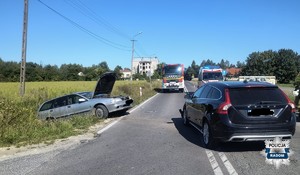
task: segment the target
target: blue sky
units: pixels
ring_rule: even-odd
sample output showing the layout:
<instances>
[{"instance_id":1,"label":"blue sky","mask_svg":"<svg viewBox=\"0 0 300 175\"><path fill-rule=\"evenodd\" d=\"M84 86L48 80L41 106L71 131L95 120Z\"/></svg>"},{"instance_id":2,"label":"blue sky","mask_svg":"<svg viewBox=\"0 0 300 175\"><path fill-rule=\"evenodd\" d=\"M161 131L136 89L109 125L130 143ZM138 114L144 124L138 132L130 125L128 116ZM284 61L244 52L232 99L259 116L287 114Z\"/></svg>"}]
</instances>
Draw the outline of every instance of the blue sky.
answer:
<instances>
[{"instance_id":1,"label":"blue sky","mask_svg":"<svg viewBox=\"0 0 300 175\"><path fill-rule=\"evenodd\" d=\"M290 49L300 53L300 15L299 11L300 1L296 0L211 0L119 0L40 0L67 18L62 17L45 6L38 0L29 0L29 13L27 55L27 61L45 65L57 65L73 63L89 66L106 61L111 69L118 65L125 67L130 67L131 55L131 47L133 36L142 31L142 34L135 37L136 41L135 46L136 51L135 56L143 57L154 56L158 57L161 62L170 63L183 63L187 68L194 59L198 65L205 59L210 59L217 63L223 58L234 64L238 61L245 61L248 55L253 52L269 50ZM21 56L24 0L0 0L0 57L5 61L21 61ZM73 26L74 22L80 28Z\"/></svg>"}]
</instances>

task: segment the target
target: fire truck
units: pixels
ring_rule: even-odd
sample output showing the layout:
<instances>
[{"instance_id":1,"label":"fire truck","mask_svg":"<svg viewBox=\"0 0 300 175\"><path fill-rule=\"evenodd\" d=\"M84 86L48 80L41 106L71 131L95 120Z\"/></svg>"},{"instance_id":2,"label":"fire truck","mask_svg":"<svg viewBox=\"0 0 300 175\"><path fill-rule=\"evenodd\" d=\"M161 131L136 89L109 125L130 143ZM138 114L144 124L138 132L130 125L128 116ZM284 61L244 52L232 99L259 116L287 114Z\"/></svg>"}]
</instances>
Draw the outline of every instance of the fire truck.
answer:
<instances>
[{"instance_id":1,"label":"fire truck","mask_svg":"<svg viewBox=\"0 0 300 175\"><path fill-rule=\"evenodd\" d=\"M184 65L182 64L163 64L162 67L162 91L174 90L178 90L182 92L184 92L184 86L185 88L184 79Z\"/></svg>"}]
</instances>

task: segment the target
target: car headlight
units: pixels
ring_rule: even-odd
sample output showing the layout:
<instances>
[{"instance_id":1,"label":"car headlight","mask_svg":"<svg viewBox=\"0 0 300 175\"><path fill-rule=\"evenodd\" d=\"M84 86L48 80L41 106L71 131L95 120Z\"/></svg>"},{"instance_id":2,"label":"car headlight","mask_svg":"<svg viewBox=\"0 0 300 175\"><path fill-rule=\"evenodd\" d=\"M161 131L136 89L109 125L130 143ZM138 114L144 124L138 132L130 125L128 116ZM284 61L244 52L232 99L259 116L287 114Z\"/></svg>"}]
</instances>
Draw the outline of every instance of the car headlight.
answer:
<instances>
[{"instance_id":1,"label":"car headlight","mask_svg":"<svg viewBox=\"0 0 300 175\"><path fill-rule=\"evenodd\" d=\"M122 101L120 98L114 98L112 101L112 103L116 103Z\"/></svg>"}]
</instances>

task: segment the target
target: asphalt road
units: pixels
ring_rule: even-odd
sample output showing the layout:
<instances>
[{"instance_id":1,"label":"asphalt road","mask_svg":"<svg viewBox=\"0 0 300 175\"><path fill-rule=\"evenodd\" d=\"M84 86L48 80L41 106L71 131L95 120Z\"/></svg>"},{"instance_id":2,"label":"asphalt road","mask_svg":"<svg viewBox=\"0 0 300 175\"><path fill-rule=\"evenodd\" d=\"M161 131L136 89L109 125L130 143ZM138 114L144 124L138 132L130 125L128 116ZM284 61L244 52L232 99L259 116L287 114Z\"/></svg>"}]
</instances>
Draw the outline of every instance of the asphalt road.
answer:
<instances>
[{"instance_id":1,"label":"asphalt road","mask_svg":"<svg viewBox=\"0 0 300 175\"><path fill-rule=\"evenodd\" d=\"M178 110L182 107L184 93L159 93L143 105L135 109L129 114L121 118L112 126L102 131L100 135L94 139L66 149L58 149L45 153L26 156L11 159L0 162L0 174L99 174L103 175L120 174L164 174L176 175L189 174L203 174L207 175L212 174L244 174L248 175L259 174L300 174L300 138L299 123L298 123L295 135L291 141L290 149L294 152L290 157L290 165L283 165L276 169L274 165L268 165L265 161L265 157L260 153L264 148L264 142L232 143L225 143L221 144L214 150L208 150L203 148L203 144L200 139L201 135L195 128L184 126ZM195 88L190 82L186 83L188 91L193 91Z\"/></svg>"}]
</instances>

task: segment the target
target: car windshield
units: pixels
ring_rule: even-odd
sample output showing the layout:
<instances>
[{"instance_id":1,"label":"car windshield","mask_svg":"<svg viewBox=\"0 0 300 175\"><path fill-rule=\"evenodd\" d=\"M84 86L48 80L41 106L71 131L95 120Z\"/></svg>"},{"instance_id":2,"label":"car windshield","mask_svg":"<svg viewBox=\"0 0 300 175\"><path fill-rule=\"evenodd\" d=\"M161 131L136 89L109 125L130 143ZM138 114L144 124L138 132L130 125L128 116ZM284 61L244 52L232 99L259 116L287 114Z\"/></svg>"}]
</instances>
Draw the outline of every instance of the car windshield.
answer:
<instances>
[{"instance_id":1,"label":"car windshield","mask_svg":"<svg viewBox=\"0 0 300 175\"><path fill-rule=\"evenodd\" d=\"M204 72L203 75L203 80L223 80L223 77L221 72Z\"/></svg>"},{"instance_id":2,"label":"car windshield","mask_svg":"<svg viewBox=\"0 0 300 175\"><path fill-rule=\"evenodd\" d=\"M252 105L263 104L267 104L273 103L271 104L287 103L287 101L280 89L276 88L265 88L252 87L248 88L243 88L231 89L229 90L230 98L232 105L249 105L254 104Z\"/></svg>"},{"instance_id":3,"label":"car windshield","mask_svg":"<svg viewBox=\"0 0 300 175\"><path fill-rule=\"evenodd\" d=\"M165 66L164 71L166 75L182 75L182 69L181 65L173 65L175 66L167 65L169 66Z\"/></svg>"},{"instance_id":4,"label":"car windshield","mask_svg":"<svg viewBox=\"0 0 300 175\"><path fill-rule=\"evenodd\" d=\"M93 95L93 92L79 92L81 93L76 93L78 94L85 97L89 99L91 99Z\"/></svg>"}]
</instances>

